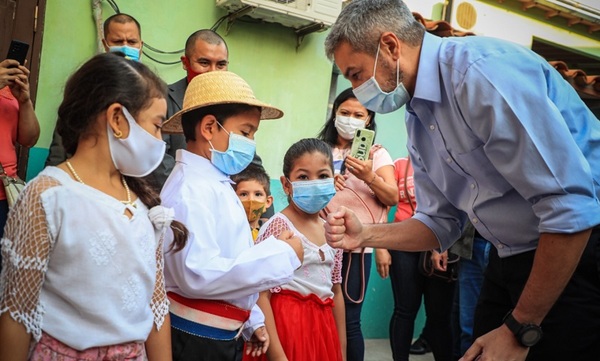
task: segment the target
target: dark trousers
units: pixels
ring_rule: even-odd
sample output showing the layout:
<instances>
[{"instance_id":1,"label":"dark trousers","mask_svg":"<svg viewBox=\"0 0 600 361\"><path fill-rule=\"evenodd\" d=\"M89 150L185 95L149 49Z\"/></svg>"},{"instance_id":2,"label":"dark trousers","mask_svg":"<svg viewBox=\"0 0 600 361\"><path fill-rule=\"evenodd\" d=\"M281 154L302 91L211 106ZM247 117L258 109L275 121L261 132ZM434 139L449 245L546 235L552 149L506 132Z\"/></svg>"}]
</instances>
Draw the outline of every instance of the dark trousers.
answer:
<instances>
[{"instance_id":1,"label":"dark trousers","mask_svg":"<svg viewBox=\"0 0 600 361\"><path fill-rule=\"evenodd\" d=\"M394 299L394 309L390 323L390 342L394 361L409 361L409 350L412 340L414 329L414 323L423 297L426 314L426 324L422 334L431 348L436 361L445 361L452 360L452 353L453 345L452 341L451 316L454 294L455 283L427 277L421 274L418 269L419 252L390 251L392 262L390 274Z\"/></svg>"},{"instance_id":2,"label":"dark trousers","mask_svg":"<svg viewBox=\"0 0 600 361\"><path fill-rule=\"evenodd\" d=\"M244 342L241 336L237 340L223 341L194 336L171 327L172 353L174 361L241 361L243 356L243 350Z\"/></svg>"},{"instance_id":3,"label":"dark trousers","mask_svg":"<svg viewBox=\"0 0 600 361\"><path fill-rule=\"evenodd\" d=\"M363 303L354 303L346 297L346 291L352 299L357 300L360 298L361 284L361 274L362 270L360 253L354 253L344 252L342 267L342 276L343 278L342 287L345 291L344 294L346 323L347 345L347 361L363 361L365 351L364 340L361 329L361 314ZM372 262L372 253L364 253L364 273L365 291L366 293ZM346 278L349 263L350 264L347 286L345 290ZM351 257L352 261L349 262Z\"/></svg>"},{"instance_id":4,"label":"dark trousers","mask_svg":"<svg viewBox=\"0 0 600 361\"><path fill-rule=\"evenodd\" d=\"M577 361L600 360L600 228L595 228L572 278L559 298L542 323L543 338L538 344L530 349L527 360L532 361L564 360ZM475 315L474 337L478 337L500 326L506 313L516 305L530 272L533 262L535 251L499 259L496 249L491 247L489 261Z\"/></svg>"},{"instance_id":5,"label":"dark trousers","mask_svg":"<svg viewBox=\"0 0 600 361\"><path fill-rule=\"evenodd\" d=\"M0 239L3 237L4 229L7 219L9 209L8 208L8 201L6 200L0 200ZM1 247L0 249L0 273L2 269L2 256Z\"/></svg>"}]
</instances>

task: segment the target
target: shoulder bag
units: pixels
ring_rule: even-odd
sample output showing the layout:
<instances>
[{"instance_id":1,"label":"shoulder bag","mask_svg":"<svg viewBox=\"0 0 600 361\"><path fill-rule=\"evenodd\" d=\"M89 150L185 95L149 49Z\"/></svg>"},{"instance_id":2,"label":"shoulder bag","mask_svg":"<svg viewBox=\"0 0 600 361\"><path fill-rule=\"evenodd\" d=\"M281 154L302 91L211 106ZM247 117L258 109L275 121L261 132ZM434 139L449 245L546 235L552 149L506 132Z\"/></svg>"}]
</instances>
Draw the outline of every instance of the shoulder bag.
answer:
<instances>
[{"instance_id":1,"label":"shoulder bag","mask_svg":"<svg viewBox=\"0 0 600 361\"><path fill-rule=\"evenodd\" d=\"M351 173L345 181L345 189L338 191L321 213L324 218L330 213L338 210L340 206L344 206L352 210L360 221L367 224L387 222L388 207L379 201L379 200L367 184L352 174ZM365 248L361 248L361 290L360 297L356 300L349 296L347 292L347 286L351 262L351 256L349 262L344 279L343 290L347 299L354 303L361 303L364 299L366 284L364 277L364 256Z\"/></svg>"},{"instance_id":2,"label":"shoulder bag","mask_svg":"<svg viewBox=\"0 0 600 361\"><path fill-rule=\"evenodd\" d=\"M3 186L5 190L7 200L9 208L12 208L16 201L20 193L25 186L25 182L18 177L9 177L0 163L0 177L2 181Z\"/></svg>"}]
</instances>

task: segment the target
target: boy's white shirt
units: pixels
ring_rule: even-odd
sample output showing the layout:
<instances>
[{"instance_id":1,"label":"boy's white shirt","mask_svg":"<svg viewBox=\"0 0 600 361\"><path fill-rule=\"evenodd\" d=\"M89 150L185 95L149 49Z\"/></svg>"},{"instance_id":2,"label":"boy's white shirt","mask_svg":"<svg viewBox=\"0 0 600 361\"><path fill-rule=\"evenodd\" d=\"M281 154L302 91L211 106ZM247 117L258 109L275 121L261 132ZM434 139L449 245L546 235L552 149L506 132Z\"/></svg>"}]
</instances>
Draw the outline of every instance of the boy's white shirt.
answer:
<instances>
[{"instance_id":1,"label":"boy's white shirt","mask_svg":"<svg viewBox=\"0 0 600 361\"><path fill-rule=\"evenodd\" d=\"M192 299L204 299L221 300L247 310L252 310L250 318L244 327L243 335L247 340L257 328L264 325L264 316L256 304L259 292L289 282L300 263L293 249L287 243L271 237L255 247L244 209L232 186L230 178L215 167L208 159L184 150L178 150L176 156L176 164L161 193L162 205L175 209L175 219L185 224L189 231L189 238L185 248L178 252L169 252L165 254L165 278L167 290ZM172 236L169 232L164 244L166 252L172 243Z\"/></svg>"}]
</instances>

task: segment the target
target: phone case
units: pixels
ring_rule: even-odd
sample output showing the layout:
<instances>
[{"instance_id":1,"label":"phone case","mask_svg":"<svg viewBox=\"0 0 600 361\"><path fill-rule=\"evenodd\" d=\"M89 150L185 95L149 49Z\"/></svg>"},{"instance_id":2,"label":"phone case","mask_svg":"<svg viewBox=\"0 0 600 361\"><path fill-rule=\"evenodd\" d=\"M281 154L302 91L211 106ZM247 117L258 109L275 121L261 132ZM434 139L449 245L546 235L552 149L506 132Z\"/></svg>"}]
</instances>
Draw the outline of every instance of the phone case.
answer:
<instances>
[{"instance_id":1,"label":"phone case","mask_svg":"<svg viewBox=\"0 0 600 361\"><path fill-rule=\"evenodd\" d=\"M351 156L364 161L369 158L369 153L375 137L374 131L367 129L357 129L355 135L351 149Z\"/></svg>"},{"instance_id":2,"label":"phone case","mask_svg":"<svg viewBox=\"0 0 600 361\"><path fill-rule=\"evenodd\" d=\"M29 44L16 40L12 40L7 54L6 59L13 59L18 61L23 66L29 49Z\"/></svg>"}]
</instances>

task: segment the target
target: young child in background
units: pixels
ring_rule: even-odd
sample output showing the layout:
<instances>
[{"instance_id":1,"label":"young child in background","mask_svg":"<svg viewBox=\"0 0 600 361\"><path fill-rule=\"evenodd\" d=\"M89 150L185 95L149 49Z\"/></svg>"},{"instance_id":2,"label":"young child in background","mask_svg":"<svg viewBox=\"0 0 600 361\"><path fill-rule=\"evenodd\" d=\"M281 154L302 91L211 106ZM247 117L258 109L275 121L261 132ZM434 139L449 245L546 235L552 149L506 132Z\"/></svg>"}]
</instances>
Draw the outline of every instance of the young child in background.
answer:
<instances>
[{"instance_id":1,"label":"young child in background","mask_svg":"<svg viewBox=\"0 0 600 361\"><path fill-rule=\"evenodd\" d=\"M252 233L253 240L256 241L262 222L261 217L265 212L273 203L273 198L270 192L270 179L265 169L260 165L251 163L248 167L238 174L231 176L231 180L235 182L233 185L235 192L240 199L245 210Z\"/></svg>"},{"instance_id":2,"label":"young child in background","mask_svg":"<svg viewBox=\"0 0 600 361\"><path fill-rule=\"evenodd\" d=\"M261 293L259 304L266 317L265 322L272 341L267 353L268 360L313 361L339 361L344 359L346 347L344 300L341 289L341 279L342 251L333 249L326 243L324 231L324 221L318 214L335 194L333 160L329 145L321 140L308 138L293 144L285 154L281 181L284 191L288 196L289 204L286 208L269 219L262 227L257 242L258 246L264 240L290 230L301 239L304 250L304 261L302 267L295 271L293 280L282 286Z\"/></svg>"},{"instance_id":3,"label":"young child in background","mask_svg":"<svg viewBox=\"0 0 600 361\"><path fill-rule=\"evenodd\" d=\"M142 178L156 168L163 157L165 146L160 134L166 111L166 85L145 65L111 53L95 56L82 65L67 81L58 114L57 128L66 150L72 157L57 166L48 166L27 185L10 213L2 244L4 266L0 278L0 360L170 360L170 325L163 273L163 257L162 238L173 217L173 211L159 206L160 199ZM184 245L186 237L185 226L172 222L174 252Z\"/></svg>"},{"instance_id":4,"label":"young child in background","mask_svg":"<svg viewBox=\"0 0 600 361\"><path fill-rule=\"evenodd\" d=\"M183 109L168 120L164 127L165 131L183 132L188 146L176 152L176 164L161 193L165 204L174 207L176 219L187 225L190 232L189 240L182 252L165 254L165 279L170 303L173 360L178 361L237 361L242 359L244 339L248 340L246 351L256 355L266 352L269 342L264 326L264 316L256 304L258 293L290 281L296 269L301 265L303 250L300 239L287 232L267 239L259 245L254 245L244 208L232 187L230 176L239 173L251 163L255 153L254 136L262 119L276 119L284 115L281 111L256 99L249 85L238 75L224 70L197 75L189 84L184 98ZM170 246L167 238L165 246Z\"/></svg>"}]
</instances>

